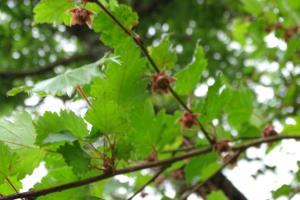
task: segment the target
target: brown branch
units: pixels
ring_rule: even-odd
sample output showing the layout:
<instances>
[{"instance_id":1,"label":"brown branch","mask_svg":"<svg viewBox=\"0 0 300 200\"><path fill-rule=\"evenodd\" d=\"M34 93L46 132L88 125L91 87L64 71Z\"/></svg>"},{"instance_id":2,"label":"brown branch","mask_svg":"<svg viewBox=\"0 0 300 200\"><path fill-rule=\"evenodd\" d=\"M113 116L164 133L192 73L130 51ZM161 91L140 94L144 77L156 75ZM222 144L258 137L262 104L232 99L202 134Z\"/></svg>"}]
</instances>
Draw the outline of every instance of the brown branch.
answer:
<instances>
[{"instance_id":1,"label":"brown branch","mask_svg":"<svg viewBox=\"0 0 300 200\"><path fill-rule=\"evenodd\" d=\"M92 105L88 98L83 89L80 85L77 85L75 88L79 95L85 100L89 107L92 107Z\"/></svg>"},{"instance_id":2,"label":"brown branch","mask_svg":"<svg viewBox=\"0 0 300 200\"><path fill-rule=\"evenodd\" d=\"M32 76L41 75L47 73L51 71L56 67L60 65L66 65L85 59L93 59L94 57L95 56L90 53L88 52L89 53L85 53L77 55L64 59L62 59L44 66L43 67L28 69L19 70L9 71L0 71L0 79L14 79L23 78L27 76Z\"/></svg>"},{"instance_id":3,"label":"brown branch","mask_svg":"<svg viewBox=\"0 0 300 200\"><path fill-rule=\"evenodd\" d=\"M253 146L259 145L263 143L266 143L278 141L286 139L291 139L300 140L300 134L290 135L286 135L280 134L282 135L272 136L272 137L256 139L246 143L237 145L232 147L231 149L234 150L243 150Z\"/></svg>"},{"instance_id":4,"label":"brown branch","mask_svg":"<svg viewBox=\"0 0 300 200\"><path fill-rule=\"evenodd\" d=\"M133 31L126 28L110 11L98 0L93 0L89 2L93 2L96 4L113 20L124 32L126 34L133 39L137 46L138 45L142 52L149 62L154 70L159 74L160 70L150 55L146 47L144 46L142 38L136 33ZM187 112L192 113L194 112L184 103L184 102L180 97L173 89L170 85L169 87L169 91L177 101ZM214 140L211 138L209 134L198 120L199 127L211 145L214 144Z\"/></svg>"},{"instance_id":5,"label":"brown branch","mask_svg":"<svg viewBox=\"0 0 300 200\"><path fill-rule=\"evenodd\" d=\"M173 163L176 162L187 159L206 153L210 152L212 149L211 147L205 147L207 148L200 149L192 152L168 159L159 161L151 162L149 162L134 166L117 170L113 173L109 174L104 174L72 182L52 187L44 189L16 194L3 197L0 197L0 200L11 200L19 198L37 197L42 196L53 193L78 187L92 183L110 178L116 176L116 175L125 174L150 168L168 165Z\"/></svg>"},{"instance_id":6,"label":"brown branch","mask_svg":"<svg viewBox=\"0 0 300 200\"><path fill-rule=\"evenodd\" d=\"M150 168L169 165L173 163L191 158L197 156L210 152L213 150L211 146L197 150L191 151L185 154L167 159L148 163L144 163L139 165L134 166L117 170L112 174L105 174L76 181L48 188L34 191L20 193L8 196L0 197L0 200L13 200L19 198L28 198L37 197L74 188L78 187L92 183L110 178L116 175L125 174ZM300 135L278 135L280 136L275 136L267 138L258 139L248 143L244 144L237 145L231 148L233 150L240 151L244 151L248 148L254 146L264 143L274 142L286 139L293 139L300 140Z\"/></svg>"}]
</instances>

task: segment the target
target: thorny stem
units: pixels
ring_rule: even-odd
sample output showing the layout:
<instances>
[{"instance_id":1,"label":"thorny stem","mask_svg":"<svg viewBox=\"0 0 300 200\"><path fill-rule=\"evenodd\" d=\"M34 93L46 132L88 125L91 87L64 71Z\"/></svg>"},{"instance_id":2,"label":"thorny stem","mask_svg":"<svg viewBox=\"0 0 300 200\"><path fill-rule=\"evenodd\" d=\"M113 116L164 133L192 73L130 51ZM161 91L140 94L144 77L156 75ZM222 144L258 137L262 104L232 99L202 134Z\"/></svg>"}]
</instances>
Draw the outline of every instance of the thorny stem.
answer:
<instances>
[{"instance_id":1,"label":"thorny stem","mask_svg":"<svg viewBox=\"0 0 300 200\"><path fill-rule=\"evenodd\" d=\"M160 72L159 68L154 61L150 55L147 49L143 44L141 37L136 33L133 31L128 29L108 10L101 2L97 0L90 1L93 2L99 6L126 34L131 37L134 41L140 48L145 57L146 57L153 68L158 74ZM181 106L188 112L190 113L194 113L193 112L184 102L180 97L173 89L170 85L169 87L169 90L170 92ZM215 140L211 138L209 134L205 129L202 124L198 121L198 122L200 129L203 133L211 145L215 144Z\"/></svg>"},{"instance_id":2,"label":"thorny stem","mask_svg":"<svg viewBox=\"0 0 300 200\"><path fill-rule=\"evenodd\" d=\"M28 198L37 197L74 188L89 184L110 178L116 175L125 174L133 172L156 167L169 165L176 162L181 161L197 156L210 152L214 149L210 145L209 147L205 147L201 149L191 151L187 153L178 156L163 160L153 162L149 162L117 170L113 173L100 175L63 184L48 188L34 191L20 193L2 197L0 195L0 200L12 200L20 198ZM244 144L237 145L232 147L231 150L235 150L238 152L243 152L248 148L254 146L264 143L279 141L285 139L293 139L300 140L300 135L280 135L278 136L274 136L267 138L263 138Z\"/></svg>"}]
</instances>

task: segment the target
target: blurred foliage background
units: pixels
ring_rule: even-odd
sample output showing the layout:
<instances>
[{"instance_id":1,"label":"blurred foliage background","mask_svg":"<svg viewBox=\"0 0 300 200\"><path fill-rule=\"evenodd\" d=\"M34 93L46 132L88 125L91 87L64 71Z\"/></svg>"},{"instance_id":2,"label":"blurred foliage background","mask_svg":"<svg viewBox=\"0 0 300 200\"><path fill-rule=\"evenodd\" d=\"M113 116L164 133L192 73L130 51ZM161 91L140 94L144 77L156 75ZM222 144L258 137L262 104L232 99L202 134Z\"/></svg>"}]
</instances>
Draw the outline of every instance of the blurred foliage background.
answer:
<instances>
[{"instance_id":1,"label":"blurred foliage background","mask_svg":"<svg viewBox=\"0 0 300 200\"><path fill-rule=\"evenodd\" d=\"M255 110L251 120L260 125L273 121L283 122L291 117L296 118L300 112L300 7L300 1L294 0L196 0L120 0L120 2L130 4L138 13L140 17L136 31L144 38L147 45L158 45L163 38L169 38L171 43L166 42L165 48L176 53L178 57L175 68L177 70L184 68L191 58L197 43L203 46L208 65L199 85L202 90L214 84L223 73L224 81L229 83L236 88L245 86L251 89L251 96L246 92L239 93L238 99L247 98L236 106L243 106L254 95L256 100ZM29 96L23 93L13 97L8 96L7 93L11 88L24 85L30 86L37 82L61 73L65 71L94 61L101 57L108 48L101 44L97 35L92 32L88 27L69 27L62 25L33 25L33 7L40 1L36 0L1 0L0 9L0 115L8 115L14 110L28 107L24 100ZM171 111L176 101L168 99L167 105ZM252 133L258 134L260 129L255 129L249 122ZM250 132L240 129L241 137L243 132ZM58 97L65 101L68 97ZM42 97L37 104L43 102Z\"/></svg>"}]
</instances>

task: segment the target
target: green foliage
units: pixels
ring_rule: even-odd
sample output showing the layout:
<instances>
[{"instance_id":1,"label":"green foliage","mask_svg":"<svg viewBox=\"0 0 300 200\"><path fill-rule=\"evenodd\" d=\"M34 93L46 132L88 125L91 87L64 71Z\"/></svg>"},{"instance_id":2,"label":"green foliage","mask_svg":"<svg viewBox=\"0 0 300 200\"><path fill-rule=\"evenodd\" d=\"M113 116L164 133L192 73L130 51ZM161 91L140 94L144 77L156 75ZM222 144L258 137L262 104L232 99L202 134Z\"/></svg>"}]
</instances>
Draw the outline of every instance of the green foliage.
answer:
<instances>
[{"instance_id":1,"label":"green foliage","mask_svg":"<svg viewBox=\"0 0 300 200\"><path fill-rule=\"evenodd\" d=\"M0 144L0 155L1 161L0 172L1 174L0 179L0 183L4 181L5 178L10 176L12 174L11 169L17 161L17 159L18 159L16 154L12 152L12 150L6 145L2 142Z\"/></svg>"},{"instance_id":2,"label":"green foliage","mask_svg":"<svg viewBox=\"0 0 300 200\"><path fill-rule=\"evenodd\" d=\"M211 192L207 197L207 200L226 200L228 199L222 191L215 191Z\"/></svg>"},{"instance_id":3,"label":"green foliage","mask_svg":"<svg viewBox=\"0 0 300 200\"><path fill-rule=\"evenodd\" d=\"M190 182L200 181L203 182L207 180L209 178L220 168L220 164L218 161L218 155L215 153L211 153L196 157L194 158L186 165L185 170L186 179Z\"/></svg>"},{"instance_id":4,"label":"green foliage","mask_svg":"<svg viewBox=\"0 0 300 200\"><path fill-rule=\"evenodd\" d=\"M194 56L191 63L185 68L181 71L176 74L175 76L177 80L176 81L175 89L179 94L186 95L192 93L199 82L203 71L204 71L207 65L207 62L204 56L204 53L202 47L200 47L197 43L195 50Z\"/></svg>"},{"instance_id":5,"label":"green foliage","mask_svg":"<svg viewBox=\"0 0 300 200\"><path fill-rule=\"evenodd\" d=\"M71 141L82 138L88 135L87 125L85 123L82 118L78 117L72 112L64 110L59 113L55 113L47 112L41 117L36 121L35 126L37 133L36 144L40 145L44 145L50 143L60 142Z\"/></svg>"},{"instance_id":6,"label":"green foliage","mask_svg":"<svg viewBox=\"0 0 300 200\"><path fill-rule=\"evenodd\" d=\"M10 183L18 190L22 189L21 181L44 161L48 173L33 189L42 189L105 173L109 164L117 170L136 165L159 167L170 167L148 187L157 186L154 191L166 199L165 185L158 182L165 181L176 188L176 198L181 198L182 190L206 181L226 166L222 166L232 151L218 152L215 145L209 146L209 139L204 136L204 132L217 141L227 140L234 147L252 142L245 139L260 137L264 131L263 127L275 121L284 124L282 135L299 135L299 64L300 60L299 45L300 3L291 0L274 2L267 0L189 1L175 0L171 2L163 1L100 0L108 11L91 2L60 0L42 0L37 3L12 1L5 0L0 8L0 47L5 50L0 55L0 102L1 108L0 131L0 196L15 193ZM122 199L127 198L120 192L120 188L131 194L145 184L156 170L134 172L128 181L111 179L43 196L37 199ZM24 99L29 97L21 92L27 92L29 96L36 94L44 96L55 96L65 103L66 109L58 113L46 112L41 115L39 108L28 107ZM149 55L161 71L165 71L176 80L171 91L161 94L151 92L151 75L154 71ZM85 22L84 16L72 16L69 10L76 7L88 9L93 13L91 30L84 26L69 27L72 17L78 17ZM81 96L89 98L91 105L86 105L80 116L69 110L69 103L77 103L79 96L70 95L79 87L84 89ZM199 122L193 122L193 128L181 127L181 114L190 109L199 116ZM293 191L292 186L284 185L272 193L274 199L290 195ZM87 59L69 63L60 59L76 53L88 52ZM209 193L206 199L230 199L220 190ZM256 98L261 96L261 89L270 89L273 96L264 101L256 102ZM281 42L277 46L265 41L274 36ZM199 155L197 150L203 147L208 148L212 147L210 151ZM16 112L6 115L11 111L16 109L30 112ZM300 182L299 171L295 175L295 181ZM201 90L201 98L194 90ZM103 54L103 59L92 62ZM158 165L162 159L167 165ZM189 64L185 65L194 53L193 57ZM240 159L248 156L241 153ZM181 51L174 47L183 47ZM129 6L120 3L127 2ZM129 172L136 171L134 167Z\"/></svg>"},{"instance_id":7,"label":"green foliage","mask_svg":"<svg viewBox=\"0 0 300 200\"><path fill-rule=\"evenodd\" d=\"M168 36L164 36L158 45L154 47L149 47L149 51L150 55L156 64L159 68L160 69L167 70L165 69L170 69L174 68L175 65L177 60L177 55Z\"/></svg>"},{"instance_id":8,"label":"green foliage","mask_svg":"<svg viewBox=\"0 0 300 200\"><path fill-rule=\"evenodd\" d=\"M62 146L58 149L58 152L62 154L67 164L72 167L74 174L81 174L87 171L89 167L90 161L89 155L81 149L80 144L77 142L72 143L74 144L69 144L67 143Z\"/></svg>"},{"instance_id":9,"label":"green foliage","mask_svg":"<svg viewBox=\"0 0 300 200\"><path fill-rule=\"evenodd\" d=\"M58 24L62 23L69 24L70 22L71 17L70 19L71 14L67 11L72 8L73 8L75 4L68 1L54 0L41 0L43 1L39 2L34 9L35 16L34 17L34 24L43 23L53 23Z\"/></svg>"},{"instance_id":10,"label":"green foliage","mask_svg":"<svg viewBox=\"0 0 300 200\"><path fill-rule=\"evenodd\" d=\"M11 119L6 119L4 118L0 119L0 141L8 145L12 148L14 149L28 147L33 146L36 136L36 132L33 125L31 117L28 113L22 112L18 112L13 115Z\"/></svg>"},{"instance_id":11,"label":"green foliage","mask_svg":"<svg viewBox=\"0 0 300 200\"><path fill-rule=\"evenodd\" d=\"M111 60L117 62L114 58L107 58L105 57L94 63L88 64L76 69L70 70L53 78L36 83L34 87L23 86L11 89L8 93L8 95L13 96L23 91L37 93L41 95L63 95L67 94L70 96L76 86L81 85L85 85L89 83L96 77L103 77L104 75L99 71L99 66L105 63L106 61Z\"/></svg>"},{"instance_id":12,"label":"green foliage","mask_svg":"<svg viewBox=\"0 0 300 200\"><path fill-rule=\"evenodd\" d=\"M277 199L282 196L287 196L293 191L291 187L288 185L282 185L282 186L273 192L273 198L276 199Z\"/></svg>"},{"instance_id":13,"label":"green foliage","mask_svg":"<svg viewBox=\"0 0 300 200\"><path fill-rule=\"evenodd\" d=\"M300 128L300 117L297 116L291 119L294 120L293 124L285 124L283 132L285 134L300 134L299 132Z\"/></svg>"}]
</instances>

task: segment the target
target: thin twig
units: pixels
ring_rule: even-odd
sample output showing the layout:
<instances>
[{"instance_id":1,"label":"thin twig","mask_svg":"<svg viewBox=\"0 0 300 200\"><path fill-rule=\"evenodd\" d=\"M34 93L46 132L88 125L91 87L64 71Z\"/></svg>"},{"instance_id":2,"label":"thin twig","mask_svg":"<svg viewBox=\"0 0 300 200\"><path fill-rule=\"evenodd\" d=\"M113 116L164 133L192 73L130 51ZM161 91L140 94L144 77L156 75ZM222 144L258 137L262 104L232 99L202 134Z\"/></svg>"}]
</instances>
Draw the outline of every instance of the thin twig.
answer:
<instances>
[{"instance_id":1,"label":"thin twig","mask_svg":"<svg viewBox=\"0 0 300 200\"><path fill-rule=\"evenodd\" d=\"M92 105L88 98L83 89L80 85L77 85L75 88L76 90L82 98L86 101L90 108L91 106L92 108Z\"/></svg>"}]
</instances>

